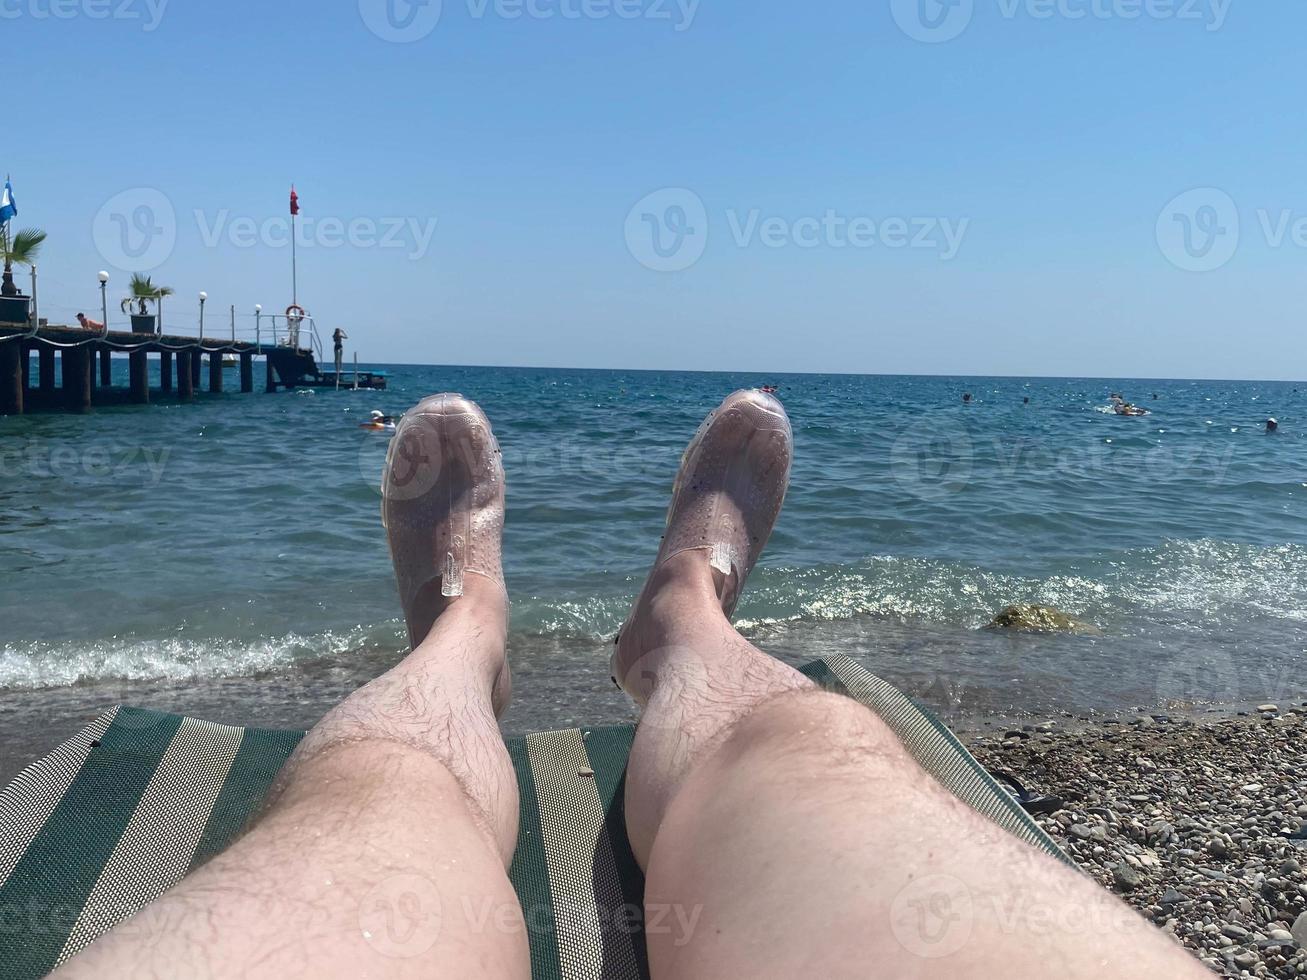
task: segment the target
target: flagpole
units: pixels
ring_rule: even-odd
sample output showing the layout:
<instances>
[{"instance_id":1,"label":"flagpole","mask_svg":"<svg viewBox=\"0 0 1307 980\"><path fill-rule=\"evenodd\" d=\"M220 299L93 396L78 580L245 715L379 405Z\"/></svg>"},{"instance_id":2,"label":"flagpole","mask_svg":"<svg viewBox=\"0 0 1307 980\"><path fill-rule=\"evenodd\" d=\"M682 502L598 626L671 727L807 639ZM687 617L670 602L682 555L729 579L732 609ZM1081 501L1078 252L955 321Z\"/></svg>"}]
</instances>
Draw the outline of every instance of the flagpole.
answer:
<instances>
[{"instance_id":1,"label":"flagpole","mask_svg":"<svg viewBox=\"0 0 1307 980\"><path fill-rule=\"evenodd\" d=\"M4 259L2 263L5 272L9 273L12 267L9 261L9 228L10 220L6 219L0 222L0 243L3 247L3 255ZM0 200L4 199L3 191L9 190L11 183L11 177L7 172L4 188L0 190Z\"/></svg>"},{"instance_id":2,"label":"flagpole","mask_svg":"<svg viewBox=\"0 0 1307 980\"><path fill-rule=\"evenodd\" d=\"M297 285L297 272L296 213L296 208L292 207L291 219L292 257L292 293L293 305L298 306ZM294 195L294 187L292 184L292 195Z\"/></svg>"},{"instance_id":3,"label":"flagpole","mask_svg":"<svg viewBox=\"0 0 1307 980\"><path fill-rule=\"evenodd\" d=\"M9 219L0 221L0 245L3 245L3 253L6 265L9 255L9 241L8 237ZM5 188L8 188L11 184L11 176L7 173L6 175ZM3 193L0 193L0 200L3 200Z\"/></svg>"}]
</instances>

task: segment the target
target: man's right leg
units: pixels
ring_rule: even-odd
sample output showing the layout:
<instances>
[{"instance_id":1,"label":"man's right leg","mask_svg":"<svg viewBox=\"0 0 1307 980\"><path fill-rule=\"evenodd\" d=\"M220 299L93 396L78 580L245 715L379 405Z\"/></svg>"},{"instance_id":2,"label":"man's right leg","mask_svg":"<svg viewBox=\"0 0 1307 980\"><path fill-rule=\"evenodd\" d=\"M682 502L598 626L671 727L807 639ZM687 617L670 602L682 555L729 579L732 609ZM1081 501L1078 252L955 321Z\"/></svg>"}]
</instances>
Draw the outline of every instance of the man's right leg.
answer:
<instances>
[{"instance_id":1,"label":"man's right leg","mask_svg":"<svg viewBox=\"0 0 1307 980\"><path fill-rule=\"evenodd\" d=\"M638 858L647 870L646 905L650 912L649 955L655 979L733 976L1031 978L1206 977L1196 961L1097 884L1019 841L961 803L921 769L881 720L848 697L817 691L806 678L748 644L729 624L718 605L706 559L682 555L648 605L648 621L629 626L655 644L635 660L651 688L627 774L627 821Z\"/></svg>"},{"instance_id":2,"label":"man's right leg","mask_svg":"<svg viewBox=\"0 0 1307 980\"><path fill-rule=\"evenodd\" d=\"M1020 842L958 801L919 767L884 723L853 699L818 691L804 676L756 649L734 630L726 614L771 530L788 470L789 428L779 404L753 393L738 393L710 418L686 454L660 558L618 642L614 676L644 707L625 784L627 823L633 848L647 875L648 945L654 979L731 976L914 977L1203 977L1202 967L1096 884Z\"/></svg>"}]
</instances>

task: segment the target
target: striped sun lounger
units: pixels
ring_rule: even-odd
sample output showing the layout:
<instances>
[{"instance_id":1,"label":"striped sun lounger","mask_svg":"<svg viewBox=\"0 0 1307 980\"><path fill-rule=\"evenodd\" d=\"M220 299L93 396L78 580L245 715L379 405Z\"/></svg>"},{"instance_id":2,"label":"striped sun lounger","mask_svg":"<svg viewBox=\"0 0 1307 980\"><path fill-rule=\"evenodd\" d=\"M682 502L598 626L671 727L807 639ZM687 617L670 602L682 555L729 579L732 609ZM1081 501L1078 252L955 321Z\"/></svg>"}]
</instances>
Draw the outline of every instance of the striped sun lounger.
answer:
<instances>
[{"instance_id":1,"label":"striped sun lounger","mask_svg":"<svg viewBox=\"0 0 1307 980\"><path fill-rule=\"evenodd\" d=\"M251 820L274 779L303 736L301 732L242 729L129 707L116 707L19 776L0 797L0 980L37 980L145 906L231 843ZM627 727L534 734L507 743L521 788L520 838L510 875L527 917L534 978L640 978L648 976L642 932L628 918L602 914L600 910L641 909L643 878L626 841L621 790L634 729ZM976 761L946 727L910 699L847 657L835 656L808 666L804 672L824 686L863 701L891 727L923 767L966 804L1023 840L1067 862L1062 851Z\"/></svg>"}]
</instances>

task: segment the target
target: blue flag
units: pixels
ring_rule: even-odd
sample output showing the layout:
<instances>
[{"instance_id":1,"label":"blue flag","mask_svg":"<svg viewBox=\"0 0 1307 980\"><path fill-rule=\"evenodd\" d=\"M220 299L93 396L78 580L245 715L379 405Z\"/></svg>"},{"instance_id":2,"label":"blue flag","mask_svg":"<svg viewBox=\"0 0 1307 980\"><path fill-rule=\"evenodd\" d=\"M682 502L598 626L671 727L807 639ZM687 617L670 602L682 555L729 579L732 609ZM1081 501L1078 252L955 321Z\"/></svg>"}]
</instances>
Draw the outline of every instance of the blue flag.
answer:
<instances>
[{"instance_id":1,"label":"blue flag","mask_svg":"<svg viewBox=\"0 0 1307 980\"><path fill-rule=\"evenodd\" d=\"M6 179L3 191L0 195L0 225L4 225L17 215L17 210L10 181Z\"/></svg>"}]
</instances>

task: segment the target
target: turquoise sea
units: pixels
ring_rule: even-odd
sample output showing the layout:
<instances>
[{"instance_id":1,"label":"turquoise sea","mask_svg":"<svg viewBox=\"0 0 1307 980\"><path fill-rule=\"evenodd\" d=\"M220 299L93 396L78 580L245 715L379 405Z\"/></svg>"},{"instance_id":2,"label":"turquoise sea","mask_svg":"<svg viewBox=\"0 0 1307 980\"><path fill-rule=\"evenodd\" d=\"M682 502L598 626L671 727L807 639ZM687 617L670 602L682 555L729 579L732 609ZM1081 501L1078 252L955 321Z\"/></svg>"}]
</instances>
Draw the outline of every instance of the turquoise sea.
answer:
<instances>
[{"instance_id":1,"label":"turquoise sea","mask_svg":"<svg viewBox=\"0 0 1307 980\"><path fill-rule=\"evenodd\" d=\"M103 408L85 417L52 414L0 419L0 722L31 724L30 705L64 718L120 699L263 719L246 701L276 701L271 720L303 723L403 654L403 631L379 515L378 481L388 437L357 428L372 407L397 414L429 392L454 389L478 400L492 418L504 452L508 483L506 570L513 601L511 650L517 677L512 728L596 720L627 710L607 681L607 649L654 554L680 452L703 416L734 388L775 383L794 423L797 457L789 496L776 533L740 608L740 625L760 645L795 663L832 651L851 653L951 716L1153 708L1191 701L1239 702L1301 697L1307 687L1307 383L762 375L392 366L390 391L206 395L195 403ZM1046 602L1099 627L1102 637L1000 635L979 629L1011 602ZM1113 390L1152 410L1149 418L1118 418L1104 409ZM1265 434L1266 417L1279 418L1280 433Z\"/></svg>"}]
</instances>

